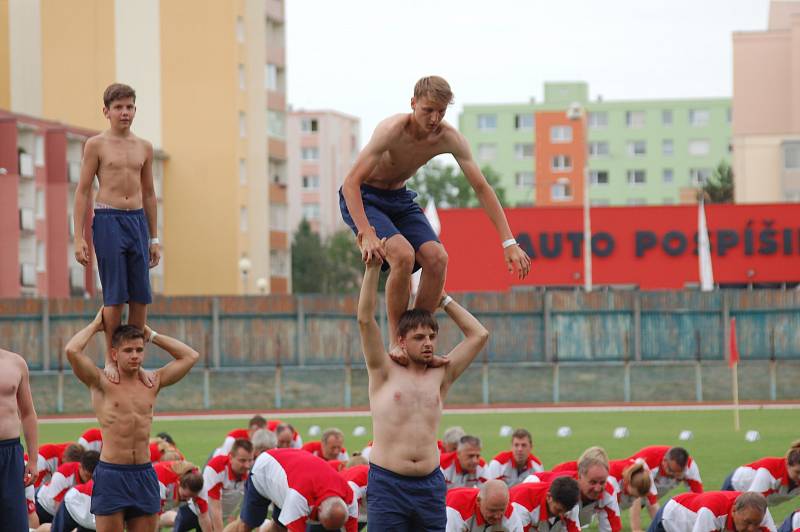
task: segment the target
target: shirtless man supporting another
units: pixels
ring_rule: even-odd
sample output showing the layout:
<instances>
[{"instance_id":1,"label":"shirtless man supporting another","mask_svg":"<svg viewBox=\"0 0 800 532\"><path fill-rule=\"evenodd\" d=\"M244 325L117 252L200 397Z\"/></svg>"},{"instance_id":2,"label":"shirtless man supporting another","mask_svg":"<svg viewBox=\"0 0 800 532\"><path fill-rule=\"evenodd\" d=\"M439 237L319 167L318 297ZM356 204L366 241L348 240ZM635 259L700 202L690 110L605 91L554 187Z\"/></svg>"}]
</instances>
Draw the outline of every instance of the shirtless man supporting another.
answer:
<instances>
[{"instance_id":1,"label":"shirtless man supporting another","mask_svg":"<svg viewBox=\"0 0 800 532\"><path fill-rule=\"evenodd\" d=\"M447 522L445 506L446 486L439 464L439 453L436 439L443 407L443 401L450 387L469 365L487 342L489 334L477 319L447 295L442 301L443 308L466 336L449 354L450 364L434 368L428 365L434 354L438 324L430 312L418 309L406 311L399 317L396 342L407 354L409 361L407 367L393 362L387 355L375 316L380 263L376 254L368 259L358 307L358 320L369 377L369 396L373 425L374 442L370 457L368 501L368 527L381 531L444 531Z\"/></svg>"},{"instance_id":2,"label":"shirtless man supporting another","mask_svg":"<svg viewBox=\"0 0 800 532\"><path fill-rule=\"evenodd\" d=\"M386 285L387 306L390 340L394 346L398 321L408 305L412 272L421 267L422 271L415 307L433 312L441 296L446 276L447 254L414 198L417 194L403 186L421 167L435 156L448 153L454 156L501 239L504 256L509 272L515 272L520 280L530 271L530 258L517 244L495 193L472 158L469 143L461 133L442 119L453 97L449 84L439 76L428 76L417 81L411 101L412 113L394 115L381 122L346 177L340 192L340 208L344 220L356 234L364 262L376 255L380 262L387 261L391 268Z\"/></svg>"},{"instance_id":3,"label":"shirtless man supporting another","mask_svg":"<svg viewBox=\"0 0 800 532\"><path fill-rule=\"evenodd\" d=\"M37 419L30 388L28 367L21 355L0 349L0 532L15 532L28 529L28 516L25 487L33 483L37 475L38 438ZM34 457L25 464L23 450L19 440L21 423L29 456Z\"/></svg>"},{"instance_id":4,"label":"shirtless man supporting another","mask_svg":"<svg viewBox=\"0 0 800 532\"><path fill-rule=\"evenodd\" d=\"M124 325L117 328L112 336L111 358L119 370L119 384L112 384L105 375L83 351L93 336L104 329L102 308L93 321L70 340L66 347L66 354L76 376L90 389L93 407L102 430L103 444L100 461L95 468L91 510L96 516L97 532L121 532L126 525L129 532L151 532L155 529L160 509L160 496L158 479L150 461L149 441L155 400L161 388L174 384L186 375L199 358L198 353L180 341L157 333L145 325L144 332L130 325ZM175 359L153 373L154 385L148 388L138 377L144 356L145 339L166 351Z\"/></svg>"}]
</instances>

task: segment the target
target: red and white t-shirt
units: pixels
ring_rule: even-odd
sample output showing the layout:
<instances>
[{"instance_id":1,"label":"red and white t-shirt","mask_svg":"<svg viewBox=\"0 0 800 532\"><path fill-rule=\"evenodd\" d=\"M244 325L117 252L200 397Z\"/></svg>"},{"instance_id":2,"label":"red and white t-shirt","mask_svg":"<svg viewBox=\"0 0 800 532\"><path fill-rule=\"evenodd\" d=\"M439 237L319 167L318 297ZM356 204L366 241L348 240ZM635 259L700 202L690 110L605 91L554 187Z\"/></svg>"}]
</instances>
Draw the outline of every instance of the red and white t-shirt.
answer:
<instances>
[{"instance_id":1,"label":"red and white t-shirt","mask_svg":"<svg viewBox=\"0 0 800 532\"><path fill-rule=\"evenodd\" d=\"M224 496L226 497L238 494L243 496L244 484L249 474L246 473L240 476L235 474L231 468L229 455L223 455L212 458L203 469L203 489L198 498L203 499L207 506L209 499L220 501ZM190 502L189 507L195 514L199 514L197 505Z\"/></svg>"},{"instance_id":2,"label":"red and white t-shirt","mask_svg":"<svg viewBox=\"0 0 800 532\"><path fill-rule=\"evenodd\" d=\"M68 489L82 482L79 474L80 462L69 462L60 466L53 475L50 481L39 489L36 497L40 505L51 515L55 515L59 504L63 499Z\"/></svg>"},{"instance_id":3,"label":"red and white t-shirt","mask_svg":"<svg viewBox=\"0 0 800 532\"><path fill-rule=\"evenodd\" d=\"M732 475L732 484L735 490L744 492L748 491L761 493L766 497L770 505L779 504L800 495L800 484L793 483L789 478L785 457L770 457L758 460L752 463L737 468Z\"/></svg>"},{"instance_id":4,"label":"red and white t-shirt","mask_svg":"<svg viewBox=\"0 0 800 532\"><path fill-rule=\"evenodd\" d=\"M352 489L355 497L357 499L359 511L359 522L367 522L367 500L366 495L367 491L369 468L368 464L354 466L338 472L348 483Z\"/></svg>"},{"instance_id":5,"label":"red and white t-shirt","mask_svg":"<svg viewBox=\"0 0 800 532\"><path fill-rule=\"evenodd\" d=\"M174 461L163 461L152 464L158 478L161 502L161 513L180 504L178 489L180 481L180 476L173 468ZM207 502L198 496L191 499L202 514L208 511Z\"/></svg>"},{"instance_id":6,"label":"red and white t-shirt","mask_svg":"<svg viewBox=\"0 0 800 532\"><path fill-rule=\"evenodd\" d=\"M534 483L524 482L509 489L511 505L525 532L534 529L540 532L548 532L559 524L569 532L580 532L579 517L579 505L574 506L563 521L556 516L551 516L547 506L547 497L550 487L550 482L542 482Z\"/></svg>"},{"instance_id":7,"label":"red and white t-shirt","mask_svg":"<svg viewBox=\"0 0 800 532\"><path fill-rule=\"evenodd\" d=\"M358 502L351 487L347 481L324 461L302 450L290 449L274 449L260 454L251 471L252 484L261 496L275 503L281 510L279 520L290 532L305 532L307 522L315 519L319 504L325 499L332 496L339 497L347 504L349 516L345 526L347 532L356 532L358 525Z\"/></svg>"},{"instance_id":8,"label":"red and white t-shirt","mask_svg":"<svg viewBox=\"0 0 800 532\"><path fill-rule=\"evenodd\" d=\"M227 434L221 446L215 450L212 456L214 457L229 454L236 439L243 439L250 440L250 435L248 429L242 428L240 429L233 429Z\"/></svg>"},{"instance_id":9,"label":"red and white t-shirt","mask_svg":"<svg viewBox=\"0 0 800 532\"><path fill-rule=\"evenodd\" d=\"M669 477L662 474L661 468L664 457L671 447L668 446L650 446L642 449L629 458L633 460L639 459L643 460L650 470L653 483L656 488L657 495L647 494L648 501L651 505L654 504L669 491L676 487L680 481ZM690 456L684 471L684 476L683 480L691 492L696 493L703 493L703 486L698 467L695 461Z\"/></svg>"},{"instance_id":10,"label":"red and white t-shirt","mask_svg":"<svg viewBox=\"0 0 800 532\"><path fill-rule=\"evenodd\" d=\"M530 453L522 469L517 467L512 451L505 451L496 455L489 464L486 471L486 479L498 479L502 480L510 487L520 483L529 475L533 473L544 471L541 461L535 456Z\"/></svg>"},{"instance_id":11,"label":"red and white t-shirt","mask_svg":"<svg viewBox=\"0 0 800 532\"><path fill-rule=\"evenodd\" d=\"M302 448L303 450L312 454L319 457L328 460L323 456L322 449L322 445L321 441L312 441L303 445ZM346 462L349 458L346 448L342 447L338 455L335 459Z\"/></svg>"},{"instance_id":12,"label":"red and white t-shirt","mask_svg":"<svg viewBox=\"0 0 800 532\"><path fill-rule=\"evenodd\" d=\"M93 487L93 480L90 480L86 483L79 484L74 487L69 489L65 495L63 503L66 509L75 522L82 527L91 530L96 530L96 523L94 514L91 513L91 499Z\"/></svg>"},{"instance_id":13,"label":"red and white t-shirt","mask_svg":"<svg viewBox=\"0 0 800 532\"><path fill-rule=\"evenodd\" d=\"M457 488L448 491L446 498L446 511L447 519L446 532L478 532L489 531L522 532L522 526L517 515L515 515L510 501L501 522L495 525L489 525L481 513L477 501L480 490L479 488Z\"/></svg>"},{"instance_id":14,"label":"red and white t-shirt","mask_svg":"<svg viewBox=\"0 0 800 532\"><path fill-rule=\"evenodd\" d=\"M102 448L102 434L100 428L89 428L79 438L77 442L84 447L85 450L101 452Z\"/></svg>"},{"instance_id":15,"label":"red and white t-shirt","mask_svg":"<svg viewBox=\"0 0 800 532\"><path fill-rule=\"evenodd\" d=\"M741 492L729 491L713 491L702 493L685 493L678 495L667 502L664 507L662 517L662 524L667 532L708 532L730 530L734 530L731 511L736 499ZM776 528L768 509L760 525L761 532L775 532Z\"/></svg>"},{"instance_id":16,"label":"red and white t-shirt","mask_svg":"<svg viewBox=\"0 0 800 532\"><path fill-rule=\"evenodd\" d=\"M27 509L28 514L32 514L36 511L35 506L35 488L33 484L31 484L25 487L25 493ZM24 452L24 462L27 466L28 458L28 454Z\"/></svg>"},{"instance_id":17,"label":"red and white t-shirt","mask_svg":"<svg viewBox=\"0 0 800 532\"><path fill-rule=\"evenodd\" d=\"M587 526L591 522L593 516L597 518L599 532L619 532L622 528L617 494L613 480L607 480L605 487L600 498L585 505L582 499L577 503L579 522ZM569 476L578 480L578 471L552 471L530 475L523 483L533 483L540 482L549 483L555 478L561 476Z\"/></svg>"},{"instance_id":18,"label":"red and white t-shirt","mask_svg":"<svg viewBox=\"0 0 800 532\"><path fill-rule=\"evenodd\" d=\"M53 475L59 466L63 464L63 455L66 448L73 442L67 442L58 444L50 443L41 445L38 450L38 456L37 463L38 473L34 485L38 487L46 480Z\"/></svg>"},{"instance_id":19,"label":"red and white t-shirt","mask_svg":"<svg viewBox=\"0 0 800 532\"><path fill-rule=\"evenodd\" d=\"M457 450L449 453L442 453L440 456L440 467L446 482L447 490L460 487L475 487L483 483L488 479L485 461L481 457L475 471L471 473L463 469L457 456Z\"/></svg>"}]
</instances>

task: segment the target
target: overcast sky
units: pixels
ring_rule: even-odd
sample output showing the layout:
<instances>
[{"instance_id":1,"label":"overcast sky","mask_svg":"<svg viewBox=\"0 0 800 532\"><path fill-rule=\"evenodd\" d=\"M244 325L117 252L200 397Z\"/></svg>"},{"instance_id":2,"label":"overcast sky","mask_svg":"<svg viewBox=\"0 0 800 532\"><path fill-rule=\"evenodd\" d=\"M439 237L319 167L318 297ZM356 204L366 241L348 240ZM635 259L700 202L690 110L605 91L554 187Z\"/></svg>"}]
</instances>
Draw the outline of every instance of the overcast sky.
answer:
<instances>
[{"instance_id":1,"label":"overcast sky","mask_svg":"<svg viewBox=\"0 0 800 532\"><path fill-rule=\"evenodd\" d=\"M541 101L544 81L587 80L592 99L601 94L606 100L732 96L732 31L766 30L769 0L286 0L288 95L294 109L335 109L361 118L363 146L378 122L390 114L407 111L415 80L427 74L444 75L455 92L455 103L445 118L456 126L463 103L502 103L527 101L532 96Z\"/></svg>"}]
</instances>

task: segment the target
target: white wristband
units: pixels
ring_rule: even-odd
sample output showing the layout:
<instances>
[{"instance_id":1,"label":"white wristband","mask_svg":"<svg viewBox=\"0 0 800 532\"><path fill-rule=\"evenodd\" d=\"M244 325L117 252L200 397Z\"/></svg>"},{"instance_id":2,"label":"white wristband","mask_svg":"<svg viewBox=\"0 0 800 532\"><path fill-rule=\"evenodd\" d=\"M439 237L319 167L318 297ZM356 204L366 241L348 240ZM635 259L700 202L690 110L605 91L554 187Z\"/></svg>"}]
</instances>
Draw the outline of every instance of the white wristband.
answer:
<instances>
[{"instance_id":1,"label":"white wristband","mask_svg":"<svg viewBox=\"0 0 800 532\"><path fill-rule=\"evenodd\" d=\"M152 343L157 336L158 336L158 334L155 330L151 330L151 334L148 340L148 342Z\"/></svg>"},{"instance_id":2,"label":"white wristband","mask_svg":"<svg viewBox=\"0 0 800 532\"><path fill-rule=\"evenodd\" d=\"M443 309L450 303L454 300L453 299L451 296L448 295L443 298L441 303L440 306Z\"/></svg>"},{"instance_id":3,"label":"white wristband","mask_svg":"<svg viewBox=\"0 0 800 532\"><path fill-rule=\"evenodd\" d=\"M155 238L149 238L151 239L149 241L150 245L156 244L160 244L160 241L158 237L153 237Z\"/></svg>"},{"instance_id":4,"label":"white wristband","mask_svg":"<svg viewBox=\"0 0 800 532\"><path fill-rule=\"evenodd\" d=\"M513 237L502 242L502 247L505 249L511 246L516 245L517 245L517 242Z\"/></svg>"}]
</instances>

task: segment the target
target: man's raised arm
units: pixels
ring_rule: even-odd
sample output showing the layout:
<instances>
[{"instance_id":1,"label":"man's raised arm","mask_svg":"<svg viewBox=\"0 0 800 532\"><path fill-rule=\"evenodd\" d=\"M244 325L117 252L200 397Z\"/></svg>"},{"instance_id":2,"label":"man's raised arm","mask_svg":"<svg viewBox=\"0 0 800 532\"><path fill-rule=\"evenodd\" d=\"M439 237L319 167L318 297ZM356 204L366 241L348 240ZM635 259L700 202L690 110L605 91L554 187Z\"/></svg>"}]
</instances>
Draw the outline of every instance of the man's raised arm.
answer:
<instances>
[{"instance_id":1,"label":"man's raised arm","mask_svg":"<svg viewBox=\"0 0 800 532\"><path fill-rule=\"evenodd\" d=\"M371 377L385 376L386 365L389 360L386 353L380 329L375 319L375 314L377 303L377 289L381 268L380 262L374 255L367 264L359 299L357 314L362 346L368 370Z\"/></svg>"},{"instance_id":2,"label":"man's raised arm","mask_svg":"<svg viewBox=\"0 0 800 532\"><path fill-rule=\"evenodd\" d=\"M100 386L100 370L92 360L83 353L88 343L95 334L104 330L101 308L94 320L70 339L65 347L66 355L75 375L89 388Z\"/></svg>"},{"instance_id":3,"label":"man's raised arm","mask_svg":"<svg viewBox=\"0 0 800 532\"><path fill-rule=\"evenodd\" d=\"M449 387L466 369L484 347L489 337L489 333L485 327L468 311L454 300L445 294L442 303L445 311L461 330L465 337L449 354L450 363L446 368L446 375L441 386L444 394Z\"/></svg>"},{"instance_id":4,"label":"man's raised arm","mask_svg":"<svg viewBox=\"0 0 800 532\"><path fill-rule=\"evenodd\" d=\"M144 330L145 338L154 345L161 348L169 353L174 359L161 368L156 371L160 388L172 385L184 377L199 359L199 353L184 343L176 339L165 335L159 334L146 325Z\"/></svg>"}]
</instances>

